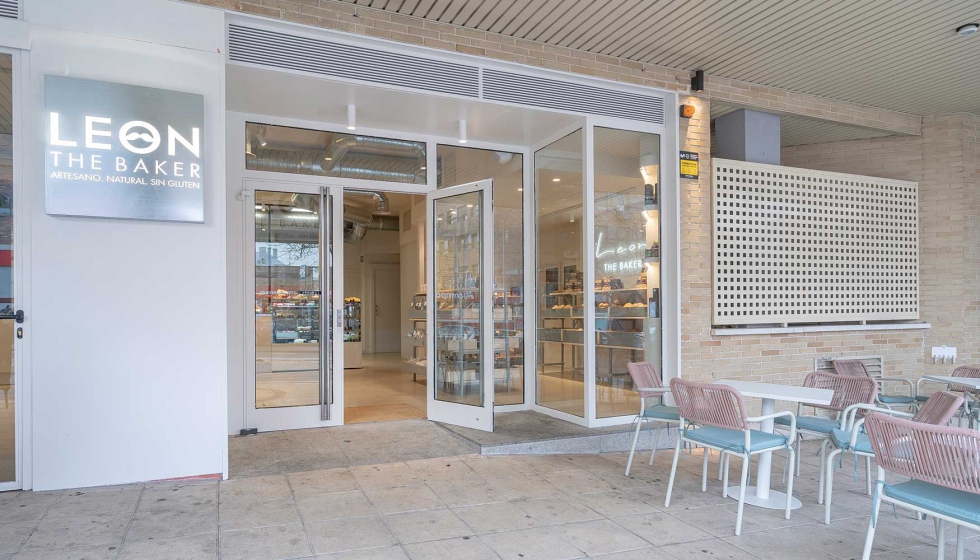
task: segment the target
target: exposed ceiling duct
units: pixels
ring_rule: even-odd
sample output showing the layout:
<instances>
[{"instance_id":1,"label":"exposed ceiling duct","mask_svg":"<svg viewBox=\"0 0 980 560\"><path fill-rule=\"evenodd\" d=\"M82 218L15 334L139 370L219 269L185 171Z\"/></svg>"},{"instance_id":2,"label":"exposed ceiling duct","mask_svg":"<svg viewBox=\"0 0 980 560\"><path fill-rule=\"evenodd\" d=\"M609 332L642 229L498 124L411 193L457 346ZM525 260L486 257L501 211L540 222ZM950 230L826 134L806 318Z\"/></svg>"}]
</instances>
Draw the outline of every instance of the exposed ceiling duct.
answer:
<instances>
[{"instance_id":1,"label":"exposed ceiling duct","mask_svg":"<svg viewBox=\"0 0 980 560\"><path fill-rule=\"evenodd\" d=\"M350 135L340 135L324 150L292 150L261 148L250 142L250 152L254 157L248 157L248 169L309 175L318 175L393 182L417 182L424 179L424 171L420 169L420 162L424 162L424 144L400 140Z\"/></svg>"},{"instance_id":2,"label":"exposed ceiling duct","mask_svg":"<svg viewBox=\"0 0 980 560\"><path fill-rule=\"evenodd\" d=\"M351 197L361 196L370 197L375 199L375 212L379 214L390 214L388 197L385 193L378 191L371 191L352 189L344 189L345 196L353 196Z\"/></svg>"},{"instance_id":3,"label":"exposed ceiling duct","mask_svg":"<svg viewBox=\"0 0 980 560\"><path fill-rule=\"evenodd\" d=\"M343 208L344 230L343 237L345 243L355 243L363 239L368 230L391 231L399 231L399 218L396 216L380 216L374 215L365 210L345 204Z\"/></svg>"}]
</instances>

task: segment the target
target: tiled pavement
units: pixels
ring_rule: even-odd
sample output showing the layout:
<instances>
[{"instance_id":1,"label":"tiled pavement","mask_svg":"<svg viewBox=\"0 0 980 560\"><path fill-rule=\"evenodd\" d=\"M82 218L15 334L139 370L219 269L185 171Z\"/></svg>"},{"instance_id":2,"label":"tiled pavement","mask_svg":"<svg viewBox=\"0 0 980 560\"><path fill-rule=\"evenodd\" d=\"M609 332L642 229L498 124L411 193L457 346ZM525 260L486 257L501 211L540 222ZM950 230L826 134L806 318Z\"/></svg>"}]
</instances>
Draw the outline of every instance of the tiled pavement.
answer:
<instances>
[{"instance_id":1,"label":"tiled pavement","mask_svg":"<svg viewBox=\"0 0 980 560\"><path fill-rule=\"evenodd\" d=\"M700 491L700 455L683 458L671 508L663 508L671 453L662 451L653 467L640 460L629 479L622 474L626 454L483 457L472 455L237 479L222 482L164 483L54 492L0 493L0 560L201 559L205 558L270 560L282 558L460 560L605 558L609 560L710 558L735 560L804 558L811 560L860 557L871 499L862 493L863 481L854 482L849 458L837 476L832 525L819 522L823 509L816 504L816 459L811 452L805 453L803 473L795 486L805 506L785 521L780 513L746 506L742 536L734 537L735 502L720 497L720 483L711 476L707 494ZM933 523L915 521L909 513L883 510L876 541L876 558L895 560L935 558ZM967 557L980 560L980 540L971 532ZM774 460L777 472L783 459Z\"/></svg>"}]
</instances>

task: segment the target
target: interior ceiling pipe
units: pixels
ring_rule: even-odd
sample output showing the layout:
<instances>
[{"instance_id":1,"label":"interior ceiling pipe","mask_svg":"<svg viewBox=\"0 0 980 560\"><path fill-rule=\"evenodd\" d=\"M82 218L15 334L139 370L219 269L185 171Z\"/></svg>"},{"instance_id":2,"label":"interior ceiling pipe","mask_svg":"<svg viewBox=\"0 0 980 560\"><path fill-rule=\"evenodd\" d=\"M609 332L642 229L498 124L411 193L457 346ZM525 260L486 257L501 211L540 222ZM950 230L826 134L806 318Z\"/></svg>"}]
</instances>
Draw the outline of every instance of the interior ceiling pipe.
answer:
<instances>
[{"instance_id":1,"label":"interior ceiling pipe","mask_svg":"<svg viewBox=\"0 0 980 560\"><path fill-rule=\"evenodd\" d=\"M375 198L375 212L382 214L390 214L388 197L385 193L378 191L372 191L352 189L344 189L344 194L351 196L365 196Z\"/></svg>"},{"instance_id":2,"label":"interior ceiling pipe","mask_svg":"<svg viewBox=\"0 0 980 560\"><path fill-rule=\"evenodd\" d=\"M398 182L416 182L422 172L418 168L420 160L424 163L424 146L416 142L352 135L341 135L330 143L326 150L284 150L260 148L252 144L251 149L255 157L250 157L249 168L266 171L314 175L328 175L349 178ZM344 164L343 159L354 154L377 156L372 163L372 168ZM407 171L391 171L392 168ZM388 170L375 169L382 166Z\"/></svg>"},{"instance_id":3,"label":"interior ceiling pipe","mask_svg":"<svg viewBox=\"0 0 980 560\"><path fill-rule=\"evenodd\" d=\"M365 210L345 204L343 208L344 230L343 238L345 243L354 243L362 239L366 234L368 230L391 231L399 231L399 219L395 216L375 216Z\"/></svg>"}]
</instances>

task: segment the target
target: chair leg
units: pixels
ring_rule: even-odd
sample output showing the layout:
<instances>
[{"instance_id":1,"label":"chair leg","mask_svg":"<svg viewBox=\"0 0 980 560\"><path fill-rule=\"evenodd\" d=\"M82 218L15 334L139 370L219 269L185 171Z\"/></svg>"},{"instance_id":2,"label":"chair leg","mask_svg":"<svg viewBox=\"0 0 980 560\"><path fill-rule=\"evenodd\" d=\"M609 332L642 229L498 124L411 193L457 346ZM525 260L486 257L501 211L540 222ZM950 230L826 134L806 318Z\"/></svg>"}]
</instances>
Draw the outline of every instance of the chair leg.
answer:
<instances>
[{"instance_id":1,"label":"chair leg","mask_svg":"<svg viewBox=\"0 0 980 560\"><path fill-rule=\"evenodd\" d=\"M867 495L871 497L873 489L872 487L871 472L871 459L870 455L865 457L866 483L866 487Z\"/></svg>"},{"instance_id":2,"label":"chair leg","mask_svg":"<svg viewBox=\"0 0 980 560\"><path fill-rule=\"evenodd\" d=\"M629 476L634 455L643 421L639 420L637 423L637 427L634 436L625 472L625 476Z\"/></svg>"},{"instance_id":3,"label":"chair leg","mask_svg":"<svg viewBox=\"0 0 980 560\"><path fill-rule=\"evenodd\" d=\"M820 466L818 476L818 504L823 504L824 500L824 487L825 469L828 440L825 438L821 445L820 456Z\"/></svg>"},{"instance_id":4,"label":"chair leg","mask_svg":"<svg viewBox=\"0 0 980 560\"><path fill-rule=\"evenodd\" d=\"M802 437L798 435L796 445L796 476L800 476L801 472L802 446Z\"/></svg>"},{"instance_id":5,"label":"chair leg","mask_svg":"<svg viewBox=\"0 0 980 560\"><path fill-rule=\"evenodd\" d=\"M727 453L722 453L722 457L720 458L720 462L723 466L723 478L722 483L723 497L726 498L728 497L727 491L728 487L729 471L729 463L731 455Z\"/></svg>"},{"instance_id":6,"label":"chair leg","mask_svg":"<svg viewBox=\"0 0 980 560\"><path fill-rule=\"evenodd\" d=\"M654 462L654 458L657 450L659 439L660 432L663 425L662 423L658 423L657 428L654 435L654 439L650 456L649 463L652 466Z\"/></svg>"},{"instance_id":7,"label":"chair leg","mask_svg":"<svg viewBox=\"0 0 980 560\"><path fill-rule=\"evenodd\" d=\"M944 560L945 552L945 527L946 523L945 520L937 519L937 525L936 523L937 531L937 545L938 547L937 560Z\"/></svg>"},{"instance_id":8,"label":"chair leg","mask_svg":"<svg viewBox=\"0 0 980 560\"><path fill-rule=\"evenodd\" d=\"M702 475L702 492L706 492L707 487L707 483L708 463L710 452L708 448L704 448L703 458Z\"/></svg>"},{"instance_id":9,"label":"chair leg","mask_svg":"<svg viewBox=\"0 0 980 560\"><path fill-rule=\"evenodd\" d=\"M957 540L956 547L956 560L964 560L965 548L965 541L963 527L962 525L957 525L957 529L956 536Z\"/></svg>"},{"instance_id":10,"label":"chair leg","mask_svg":"<svg viewBox=\"0 0 980 560\"><path fill-rule=\"evenodd\" d=\"M679 436L675 447L675 451L671 469L665 503L665 507L669 507L678 461L681 451L682 441Z\"/></svg>"},{"instance_id":11,"label":"chair leg","mask_svg":"<svg viewBox=\"0 0 980 560\"><path fill-rule=\"evenodd\" d=\"M833 481L834 459L843 452L839 449L836 449L830 453L827 459L824 495L825 503L825 508L824 523L830 525L830 516L833 487Z\"/></svg>"},{"instance_id":12,"label":"chair leg","mask_svg":"<svg viewBox=\"0 0 980 560\"><path fill-rule=\"evenodd\" d=\"M790 519L791 514L793 497L794 469L794 462L796 454L796 450L789 448L788 453L789 467L788 472L789 476L787 485L785 513L785 519Z\"/></svg>"},{"instance_id":13,"label":"chair leg","mask_svg":"<svg viewBox=\"0 0 980 560\"><path fill-rule=\"evenodd\" d=\"M742 456L742 469L737 512L735 535L739 536L741 532L742 521L744 506L744 502L746 490L747 482L748 468L751 461L748 454Z\"/></svg>"},{"instance_id":14,"label":"chair leg","mask_svg":"<svg viewBox=\"0 0 980 560\"><path fill-rule=\"evenodd\" d=\"M870 560L875 532L875 527L873 521L869 519L869 524L864 548L862 558L862 560ZM872 513L872 519L877 519L880 508L880 496L877 499L873 500Z\"/></svg>"}]
</instances>

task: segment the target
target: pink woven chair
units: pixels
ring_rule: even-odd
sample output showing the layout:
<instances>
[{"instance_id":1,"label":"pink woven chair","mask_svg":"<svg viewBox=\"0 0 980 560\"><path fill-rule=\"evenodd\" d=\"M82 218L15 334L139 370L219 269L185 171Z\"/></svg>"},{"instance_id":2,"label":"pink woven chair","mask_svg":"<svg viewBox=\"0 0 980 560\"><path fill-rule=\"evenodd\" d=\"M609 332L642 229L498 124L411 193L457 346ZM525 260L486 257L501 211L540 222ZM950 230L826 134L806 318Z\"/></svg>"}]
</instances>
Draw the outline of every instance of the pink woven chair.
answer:
<instances>
[{"instance_id":1,"label":"pink woven chair","mask_svg":"<svg viewBox=\"0 0 980 560\"><path fill-rule=\"evenodd\" d=\"M805 404L801 403L798 407L796 418L798 434L822 440L820 455L821 460L818 485L818 503L823 503L823 476L828 443L833 430L840 427L840 415L847 408L857 403L872 404L876 399L878 386L874 379L864 375L858 376L839 375L826 372L815 371L806 376L803 387L825 389L833 391L832 401L829 405ZM812 415L803 416L803 406L823 409L835 413L832 417ZM800 456L802 447L797 441L796 450L797 475L799 475ZM785 418L776 418L775 424L785 426L789 421Z\"/></svg>"},{"instance_id":2,"label":"pink woven chair","mask_svg":"<svg viewBox=\"0 0 980 560\"><path fill-rule=\"evenodd\" d=\"M896 377L890 378L880 376L875 378L881 388L877 397L879 404L886 408L890 408L894 406L906 407L913 411L917 408L918 403L916 389L916 385L910 380ZM832 362L836 374L840 375L873 377L868 370L866 365L860 360L837 359ZM886 395L883 390L885 383L900 383L908 387L908 395Z\"/></svg>"},{"instance_id":3,"label":"pink woven chair","mask_svg":"<svg viewBox=\"0 0 980 560\"><path fill-rule=\"evenodd\" d=\"M974 389L970 387L962 385L946 385L946 391L953 391L963 393L966 399L969 410L968 426L973 427L980 405L969 401L971 396L974 401L980 401L980 397ZM969 366L966 365L955 368L950 377L980 378L980 366ZM921 378L917 381L916 388L917 394L921 395L921 384L925 382L936 383L925 379ZM920 396L919 400L924 401L925 397Z\"/></svg>"},{"instance_id":4,"label":"pink woven chair","mask_svg":"<svg viewBox=\"0 0 980 560\"><path fill-rule=\"evenodd\" d=\"M832 499L834 459L846 451L851 451L855 456L855 463L860 456L865 458L867 483L867 491L870 496L872 489L870 463L871 458L875 457L869 437L863 430L865 419L858 419L858 413L878 412L908 419L913 422L928 425L946 425L956 415L963 403L963 397L947 392L937 392L932 395L914 415L889 409L878 408L864 404L857 404L850 407L844 412L840 429L835 429L831 435L831 440L838 447L828 456L826 483L825 524L830 524L830 511Z\"/></svg>"},{"instance_id":5,"label":"pink woven chair","mask_svg":"<svg viewBox=\"0 0 980 560\"><path fill-rule=\"evenodd\" d=\"M671 390L663 387L660 375L654 366L646 362L632 362L627 364L627 368L635 389L640 397L640 409L636 419L636 428L626 468L625 475L629 476L640 432L644 423L653 423L657 426L653 441L649 464L652 466L659 441L661 428L665 425L679 425L678 408L671 406L666 406L663 401L663 396ZM661 402L648 407L645 400L649 398L654 399L659 398Z\"/></svg>"},{"instance_id":6,"label":"pink woven chair","mask_svg":"<svg viewBox=\"0 0 980 560\"><path fill-rule=\"evenodd\" d=\"M945 524L952 523L957 526L956 559L962 560L964 556L964 527L980 532L980 435L977 431L955 427L936 426L878 413L869 413L865 425L870 444L878 463L877 485L862 560L870 559L881 502L887 502L923 514L932 515L936 522L938 557L942 560L945 548ZM896 484L886 484L885 477L886 470L911 480Z\"/></svg>"},{"instance_id":7,"label":"pink woven chair","mask_svg":"<svg viewBox=\"0 0 980 560\"><path fill-rule=\"evenodd\" d=\"M705 448L702 470L702 492L707 490L708 449L714 449L723 454L742 456L742 466L735 534L740 536L748 472L752 455L769 452L784 447L788 452L789 473L785 511L785 518L789 519L791 513L795 455L792 446L796 436L795 414L787 411L758 417L748 417L743 397L733 388L725 385L696 383L676 378L670 380L671 393L678 407L681 420L664 507L669 507L681 449L685 441ZM790 417L790 435L786 436L776 433L769 433L751 429L750 423L773 419L780 417ZM728 469L724 469L723 496L727 496Z\"/></svg>"}]
</instances>

